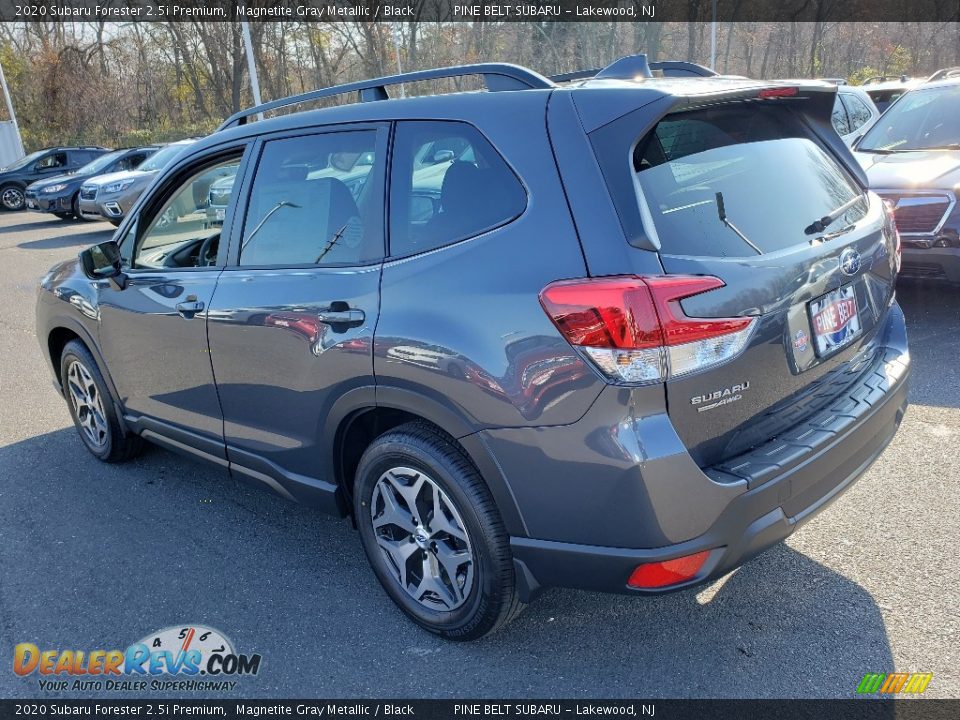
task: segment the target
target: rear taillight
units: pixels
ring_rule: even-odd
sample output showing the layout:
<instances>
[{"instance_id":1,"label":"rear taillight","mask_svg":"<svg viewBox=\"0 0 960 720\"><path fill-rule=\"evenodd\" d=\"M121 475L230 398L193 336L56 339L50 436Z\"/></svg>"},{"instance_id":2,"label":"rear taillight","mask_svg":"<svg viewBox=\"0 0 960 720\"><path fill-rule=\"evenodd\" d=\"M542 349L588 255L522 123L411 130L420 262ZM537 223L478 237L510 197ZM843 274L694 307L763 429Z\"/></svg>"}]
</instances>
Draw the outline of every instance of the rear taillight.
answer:
<instances>
[{"instance_id":1,"label":"rear taillight","mask_svg":"<svg viewBox=\"0 0 960 720\"><path fill-rule=\"evenodd\" d=\"M669 276L649 277L622 276L559 281L548 285L540 294L541 303L548 315L567 340L593 362L602 373L614 383L645 384L692 373L726 362L739 354L746 346L754 326L754 318L692 318L686 315L680 304L680 300L724 286L723 281L713 277L689 276Z\"/></svg>"}]
</instances>

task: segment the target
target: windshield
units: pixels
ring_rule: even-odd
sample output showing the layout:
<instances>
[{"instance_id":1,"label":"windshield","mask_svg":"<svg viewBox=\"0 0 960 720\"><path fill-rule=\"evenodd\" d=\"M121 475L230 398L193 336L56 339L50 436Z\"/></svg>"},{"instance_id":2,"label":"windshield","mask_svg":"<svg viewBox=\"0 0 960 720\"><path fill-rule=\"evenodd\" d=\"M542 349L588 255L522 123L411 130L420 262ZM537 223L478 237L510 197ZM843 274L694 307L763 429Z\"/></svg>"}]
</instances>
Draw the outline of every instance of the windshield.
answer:
<instances>
[{"instance_id":1,"label":"windshield","mask_svg":"<svg viewBox=\"0 0 960 720\"><path fill-rule=\"evenodd\" d=\"M183 144L173 144L165 147L159 150L139 166L136 170L145 171L153 171L162 169L165 167L188 146Z\"/></svg>"},{"instance_id":2,"label":"windshield","mask_svg":"<svg viewBox=\"0 0 960 720\"><path fill-rule=\"evenodd\" d=\"M8 170L19 170L29 165L33 162L37 160L43 155L45 151L37 151L28 155L3 169Z\"/></svg>"},{"instance_id":3,"label":"windshield","mask_svg":"<svg viewBox=\"0 0 960 720\"><path fill-rule=\"evenodd\" d=\"M809 136L803 125L785 108L740 105L668 115L637 145L634 156L637 176L664 254L734 258L773 252L812 240L812 235L831 225L833 230L843 229L858 221L867 211L866 196L842 167ZM813 227L814 222L836 212L836 221Z\"/></svg>"},{"instance_id":4,"label":"windshield","mask_svg":"<svg viewBox=\"0 0 960 720\"><path fill-rule=\"evenodd\" d=\"M125 151L115 151L101 156L81 167L77 172L80 174L97 174L108 166L117 159L122 156Z\"/></svg>"},{"instance_id":5,"label":"windshield","mask_svg":"<svg viewBox=\"0 0 960 720\"><path fill-rule=\"evenodd\" d=\"M955 147L960 150L960 84L913 90L902 97L886 111L866 134L856 150L868 152L888 152L911 151Z\"/></svg>"}]
</instances>

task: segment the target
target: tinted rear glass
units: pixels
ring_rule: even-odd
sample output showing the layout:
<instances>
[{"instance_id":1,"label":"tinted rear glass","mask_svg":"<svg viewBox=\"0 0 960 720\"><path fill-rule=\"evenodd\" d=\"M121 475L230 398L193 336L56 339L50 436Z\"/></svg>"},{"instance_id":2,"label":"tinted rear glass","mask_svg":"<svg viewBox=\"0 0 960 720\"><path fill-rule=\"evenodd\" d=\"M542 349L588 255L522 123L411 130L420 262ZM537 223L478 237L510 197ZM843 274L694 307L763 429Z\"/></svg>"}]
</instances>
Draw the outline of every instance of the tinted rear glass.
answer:
<instances>
[{"instance_id":1,"label":"tinted rear glass","mask_svg":"<svg viewBox=\"0 0 960 720\"><path fill-rule=\"evenodd\" d=\"M677 255L739 257L757 254L750 242L765 254L811 240L810 224L862 195L865 200L854 204L829 230L834 231L859 220L867 210L866 197L840 165L813 139L806 128L789 109L748 104L674 114L665 118L635 146L634 168L661 244L662 253ZM721 221L721 205L725 211L727 223Z\"/></svg>"}]
</instances>

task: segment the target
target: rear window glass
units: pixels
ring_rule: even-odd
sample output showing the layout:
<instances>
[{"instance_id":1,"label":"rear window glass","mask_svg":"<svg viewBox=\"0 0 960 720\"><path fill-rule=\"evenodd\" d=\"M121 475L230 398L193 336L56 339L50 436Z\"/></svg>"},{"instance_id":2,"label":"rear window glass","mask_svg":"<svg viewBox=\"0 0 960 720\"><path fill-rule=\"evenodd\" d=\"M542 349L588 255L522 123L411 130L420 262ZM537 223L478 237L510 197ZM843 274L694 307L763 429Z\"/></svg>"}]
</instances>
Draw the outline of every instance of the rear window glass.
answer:
<instances>
[{"instance_id":1,"label":"rear window glass","mask_svg":"<svg viewBox=\"0 0 960 720\"><path fill-rule=\"evenodd\" d=\"M675 255L740 257L772 252L812 239L811 223L860 197L864 200L855 203L828 229L833 232L859 220L867 210L866 198L844 169L814 141L803 124L787 108L744 105L680 113L666 117L634 148L634 168L661 244L662 252Z\"/></svg>"}]
</instances>

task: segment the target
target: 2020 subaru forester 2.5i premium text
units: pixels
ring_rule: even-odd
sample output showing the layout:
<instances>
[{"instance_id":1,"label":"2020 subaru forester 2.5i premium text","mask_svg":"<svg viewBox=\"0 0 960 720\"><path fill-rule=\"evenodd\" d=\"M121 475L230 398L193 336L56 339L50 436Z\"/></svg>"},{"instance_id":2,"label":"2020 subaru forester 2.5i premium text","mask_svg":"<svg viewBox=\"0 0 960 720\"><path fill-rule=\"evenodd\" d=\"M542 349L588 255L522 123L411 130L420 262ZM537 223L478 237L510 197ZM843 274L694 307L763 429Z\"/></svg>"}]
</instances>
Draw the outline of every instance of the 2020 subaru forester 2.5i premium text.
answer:
<instances>
[{"instance_id":1,"label":"2020 subaru forester 2.5i premium text","mask_svg":"<svg viewBox=\"0 0 960 720\"><path fill-rule=\"evenodd\" d=\"M287 497L354 519L372 567L389 596L419 625L451 639L478 638L505 623L543 587L558 585L642 595L679 589L718 577L783 538L852 483L890 442L904 414L909 361L903 316L894 298L899 241L887 211L829 122L835 89L726 79L635 79L638 57L565 87L524 68L492 64L426 71L312 92L241 113L168 166L132 209L112 240L53 268L43 280L38 303L38 337L87 449L108 463L130 458L146 440L209 460ZM387 100L388 86L461 74L483 77L490 91ZM253 113L342 92L359 92L361 102L247 123ZM193 189L232 174L222 220L212 224Z\"/></svg>"}]
</instances>

